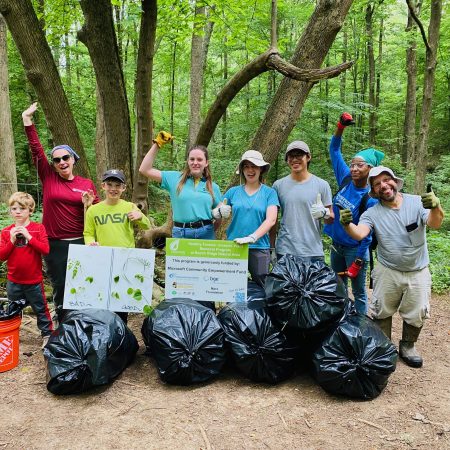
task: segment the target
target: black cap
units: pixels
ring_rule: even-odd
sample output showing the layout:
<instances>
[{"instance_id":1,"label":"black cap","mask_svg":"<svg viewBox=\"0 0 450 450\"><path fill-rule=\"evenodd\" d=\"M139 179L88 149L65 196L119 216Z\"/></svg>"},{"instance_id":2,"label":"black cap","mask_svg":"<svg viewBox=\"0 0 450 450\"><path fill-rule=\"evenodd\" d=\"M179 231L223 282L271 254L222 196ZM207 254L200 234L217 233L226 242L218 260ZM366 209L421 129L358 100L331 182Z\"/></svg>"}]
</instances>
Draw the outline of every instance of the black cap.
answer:
<instances>
[{"instance_id":1,"label":"black cap","mask_svg":"<svg viewBox=\"0 0 450 450\"><path fill-rule=\"evenodd\" d=\"M125 176L123 172L123 171L115 169L110 169L105 172L102 176L102 182L106 181L108 179L116 179L123 183L125 183Z\"/></svg>"}]
</instances>

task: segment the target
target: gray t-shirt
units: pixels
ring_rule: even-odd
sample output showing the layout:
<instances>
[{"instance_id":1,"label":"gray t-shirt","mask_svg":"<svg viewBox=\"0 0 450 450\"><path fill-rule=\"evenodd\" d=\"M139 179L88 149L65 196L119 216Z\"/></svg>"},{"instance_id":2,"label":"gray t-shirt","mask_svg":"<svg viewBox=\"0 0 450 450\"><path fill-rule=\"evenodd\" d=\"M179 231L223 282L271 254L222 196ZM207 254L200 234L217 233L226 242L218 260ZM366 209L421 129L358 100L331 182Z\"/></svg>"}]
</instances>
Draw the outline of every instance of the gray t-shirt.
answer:
<instances>
[{"instance_id":1,"label":"gray t-shirt","mask_svg":"<svg viewBox=\"0 0 450 450\"><path fill-rule=\"evenodd\" d=\"M288 176L276 181L273 186L277 193L279 198L282 213L281 224L276 243L276 250L277 254L289 254L304 257L324 257L321 235L321 226L320 221L313 218L310 212L310 208L316 201L318 192L321 194L322 202L326 207L332 205L332 196L329 184L324 180L314 175L304 182L298 182L293 180L289 174Z\"/></svg>"},{"instance_id":2,"label":"gray t-shirt","mask_svg":"<svg viewBox=\"0 0 450 450\"><path fill-rule=\"evenodd\" d=\"M360 218L359 223L369 226L375 233L378 242L377 253L378 261L385 266L394 270L406 272L421 270L429 265L429 259L426 238L426 224L430 210L423 208L420 195L401 194L403 199L400 209L395 209L384 206L380 203L367 210Z\"/></svg>"}]
</instances>

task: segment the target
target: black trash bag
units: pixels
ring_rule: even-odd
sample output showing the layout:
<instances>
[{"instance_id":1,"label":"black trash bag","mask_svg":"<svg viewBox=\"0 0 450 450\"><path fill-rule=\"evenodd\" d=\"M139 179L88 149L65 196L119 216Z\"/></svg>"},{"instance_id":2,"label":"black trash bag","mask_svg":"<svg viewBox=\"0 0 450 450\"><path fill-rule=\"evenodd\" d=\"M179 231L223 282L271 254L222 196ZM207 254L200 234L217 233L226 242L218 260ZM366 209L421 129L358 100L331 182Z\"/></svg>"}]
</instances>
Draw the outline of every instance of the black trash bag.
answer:
<instances>
[{"instance_id":1,"label":"black trash bag","mask_svg":"<svg viewBox=\"0 0 450 450\"><path fill-rule=\"evenodd\" d=\"M21 314L22 310L26 307L26 299L20 299L16 300L9 300L6 303L6 307L4 307L4 303L0 304L0 321L13 319L15 317Z\"/></svg>"},{"instance_id":2,"label":"black trash bag","mask_svg":"<svg viewBox=\"0 0 450 450\"><path fill-rule=\"evenodd\" d=\"M246 377L253 381L270 383L275 384L288 378L293 374L296 364L298 349L290 345L286 337L272 322L268 314L264 301L254 300L247 303L234 303L228 304L218 313L218 318L224 330L226 346L238 370Z\"/></svg>"},{"instance_id":3,"label":"black trash bag","mask_svg":"<svg viewBox=\"0 0 450 450\"><path fill-rule=\"evenodd\" d=\"M181 385L187 385L206 381L219 374L226 360L223 331L214 312L209 308L189 299L171 299L160 303L144 321L142 328L143 339L147 349L147 353L155 358L160 378L167 383Z\"/></svg>"},{"instance_id":4,"label":"black trash bag","mask_svg":"<svg viewBox=\"0 0 450 450\"><path fill-rule=\"evenodd\" d=\"M110 311L93 309L68 312L59 328L53 332L43 352L47 368L47 389L54 394L73 394L83 392L93 387L108 384L124 370L133 360L139 347L135 336L118 315Z\"/></svg>"},{"instance_id":5,"label":"black trash bag","mask_svg":"<svg viewBox=\"0 0 450 450\"><path fill-rule=\"evenodd\" d=\"M248 281L247 288L247 302L258 301L267 299L266 298L266 296L265 289L256 283L252 281Z\"/></svg>"},{"instance_id":6,"label":"black trash bag","mask_svg":"<svg viewBox=\"0 0 450 450\"><path fill-rule=\"evenodd\" d=\"M313 355L312 359L314 376L321 387L328 392L354 398L367 399L372 399L378 396L386 386L391 373L395 371L398 354L396 348L375 323L367 317L358 313L348 315L329 336L323 342L321 347Z\"/></svg>"},{"instance_id":7,"label":"black trash bag","mask_svg":"<svg viewBox=\"0 0 450 450\"><path fill-rule=\"evenodd\" d=\"M268 311L275 323L283 329L287 334L299 332L321 336L329 330L331 326L340 320L344 314L349 301L346 293L345 286L342 281L331 268L322 261L312 261L289 255L285 255L280 259L266 279L265 286L268 307Z\"/></svg>"}]
</instances>

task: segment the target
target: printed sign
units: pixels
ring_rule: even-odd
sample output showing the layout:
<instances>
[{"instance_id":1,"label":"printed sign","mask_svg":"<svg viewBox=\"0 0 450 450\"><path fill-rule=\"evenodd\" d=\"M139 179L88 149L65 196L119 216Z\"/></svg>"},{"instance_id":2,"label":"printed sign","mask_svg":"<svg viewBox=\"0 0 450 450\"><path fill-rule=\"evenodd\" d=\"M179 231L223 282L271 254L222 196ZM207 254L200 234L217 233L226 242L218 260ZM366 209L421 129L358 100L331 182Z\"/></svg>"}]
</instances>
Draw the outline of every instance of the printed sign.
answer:
<instances>
[{"instance_id":1,"label":"printed sign","mask_svg":"<svg viewBox=\"0 0 450 450\"><path fill-rule=\"evenodd\" d=\"M64 298L64 309L78 309L95 308L121 312L143 312L145 305L151 305L152 297L155 251L147 249L123 248L100 246L69 245L69 249Z\"/></svg>"},{"instance_id":2,"label":"printed sign","mask_svg":"<svg viewBox=\"0 0 450 450\"><path fill-rule=\"evenodd\" d=\"M248 245L241 246L231 241L225 241L167 238L166 243L166 260L165 295L166 299L173 298L189 298L194 300L222 302L246 302L247 282L248 252Z\"/></svg>"}]
</instances>

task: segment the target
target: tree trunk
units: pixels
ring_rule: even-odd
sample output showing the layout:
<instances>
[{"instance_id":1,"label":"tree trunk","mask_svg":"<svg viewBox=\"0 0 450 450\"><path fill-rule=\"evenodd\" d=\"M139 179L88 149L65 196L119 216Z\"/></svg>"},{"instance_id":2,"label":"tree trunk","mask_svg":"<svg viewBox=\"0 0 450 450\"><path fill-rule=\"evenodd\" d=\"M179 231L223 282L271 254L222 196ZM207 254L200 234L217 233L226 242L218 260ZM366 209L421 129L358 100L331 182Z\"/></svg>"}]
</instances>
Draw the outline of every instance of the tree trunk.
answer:
<instances>
[{"instance_id":1,"label":"tree trunk","mask_svg":"<svg viewBox=\"0 0 450 450\"><path fill-rule=\"evenodd\" d=\"M225 154L226 150L227 136L227 110L225 109L223 113L222 120L221 146L223 154ZM228 77L228 60L227 39L225 35L224 40L223 63L223 76L224 84L226 84Z\"/></svg>"},{"instance_id":2,"label":"tree trunk","mask_svg":"<svg viewBox=\"0 0 450 450\"><path fill-rule=\"evenodd\" d=\"M76 166L76 172L83 176L89 176L89 170L83 147L72 112L62 85L61 80L43 31L40 27L38 20L30 0L17 1L13 0L0 0L0 11L3 15L20 54L25 70L28 79L33 86L37 95L55 144L67 144L73 147L81 157Z\"/></svg>"},{"instance_id":3,"label":"tree trunk","mask_svg":"<svg viewBox=\"0 0 450 450\"><path fill-rule=\"evenodd\" d=\"M287 140L301 113L305 101L315 82L295 81L289 78L284 78L281 83L249 148L258 148L263 154L266 161L273 163L276 159L281 148ZM353 0L319 0L295 50L291 63L298 67L313 68L319 68L323 62L337 34L341 28Z\"/></svg>"},{"instance_id":4,"label":"tree trunk","mask_svg":"<svg viewBox=\"0 0 450 450\"><path fill-rule=\"evenodd\" d=\"M101 179L102 175L108 168L108 151L107 138L105 130L104 111L104 107L102 97L99 90L98 85L96 85L96 137L95 144L96 166L96 183L98 188L101 183Z\"/></svg>"},{"instance_id":5,"label":"tree trunk","mask_svg":"<svg viewBox=\"0 0 450 450\"><path fill-rule=\"evenodd\" d=\"M177 47L177 41L174 41L173 44L172 56L171 73L170 97L170 132L173 136L174 132L174 118L175 96L175 79ZM174 145L173 141L169 144L170 148L170 163L173 164L174 160Z\"/></svg>"},{"instance_id":6,"label":"tree trunk","mask_svg":"<svg viewBox=\"0 0 450 450\"><path fill-rule=\"evenodd\" d=\"M367 48L368 74L368 86L369 96L368 101L370 110L369 111L369 144L374 146L376 138L375 93L375 61L373 43L373 15L375 7L370 1L366 8L365 22L366 26Z\"/></svg>"},{"instance_id":7,"label":"tree trunk","mask_svg":"<svg viewBox=\"0 0 450 450\"><path fill-rule=\"evenodd\" d=\"M439 41L439 37L442 9L442 0L431 0L431 11L428 32L428 45L426 53L426 58L424 78L423 96L420 123L416 149L417 159L414 193L418 194L424 192L425 186L425 179L427 167L428 153L428 146L427 148L432 109L432 105L437 59L437 52Z\"/></svg>"},{"instance_id":8,"label":"tree trunk","mask_svg":"<svg viewBox=\"0 0 450 450\"><path fill-rule=\"evenodd\" d=\"M343 36L343 41L342 46L343 46L341 54L342 54L342 62L348 61L347 60L348 44L347 27L344 25L342 32ZM346 72L343 72L340 78L340 100L343 105L345 105L346 101Z\"/></svg>"},{"instance_id":9,"label":"tree trunk","mask_svg":"<svg viewBox=\"0 0 450 450\"><path fill-rule=\"evenodd\" d=\"M129 189L126 193L126 197L130 198L132 190L132 160L131 135L129 113L125 84L122 71L113 21L113 11L109 0L81 0L80 3L86 22L78 33L78 38L87 46L93 66L104 109L104 117L106 141L108 146L108 169L122 169L125 175Z\"/></svg>"},{"instance_id":10,"label":"tree trunk","mask_svg":"<svg viewBox=\"0 0 450 450\"><path fill-rule=\"evenodd\" d=\"M11 116L9 90L8 69L7 44L7 33L6 22L0 13L0 105L3 105L0 109L0 154L2 163L0 165L0 203L7 203L10 195L18 190L17 186L16 163Z\"/></svg>"},{"instance_id":11,"label":"tree trunk","mask_svg":"<svg viewBox=\"0 0 450 450\"><path fill-rule=\"evenodd\" d=\"M136 110L136 156L135 177L133 193L132 199L144 213L148 213L148 197L147 193L148 179L144 176L140 174L138 170L144 156L151 146L152 142L153 128L152 105L152 85L153 61L155 49L155 41L157 22L157 0L141 0L142 11L139 40L135 86L136 98L135 96Z\"/></svg>"},{"instance_id":12,"label":"tree trunk","mask_svg":"<svg viewBox=\"0 0 450 450\"><path fill-rule=\"evenodd\" d=\"M378 127L378 121L377 116L380 105L381 87L382 58L383 54L383 42L384 24L383 17L381 17L380 20L379 38L378 47L378 69L376 72L376 76L375 99L375 112L374 110L375 118L375 136L377 135Z\"/></svg>"},{"instance_id":13,"label":"tree trunk","mask_svg":"<svg viewBox=\"0 0 450 450\"><path fill-rule=\"evenodd\" d=\"M417 102L416 98L417 82L417 53L416 34L417 26L408 10L408 20L406 30L408 33L408 46L406 50L406 60L407 86L405 106L404 131L404 138L402 156L402 164L407 167L409 171L415 169L415 163L416 159L415 150L415 138L416 114ZM413 5L416 14L418 15L420 10L420 0Z\"/></svg>"},{"instance_id":14,"label":"tree trunk","mask_svg":"<svg viewBox=\"0 0 450 450\"><path fill-rule=\"evenodd\" d=\"M207 54L204 48L208 49L211 35L208 31L208 23L205 23L206 19L206 6L198 6L198 1L195 8L195 15L192 35L191 46L190 88L190 103L188 139L186 144L186 151L193 146L201 124L201 107L202 91Z\"/></svg>"}]
</instances>

